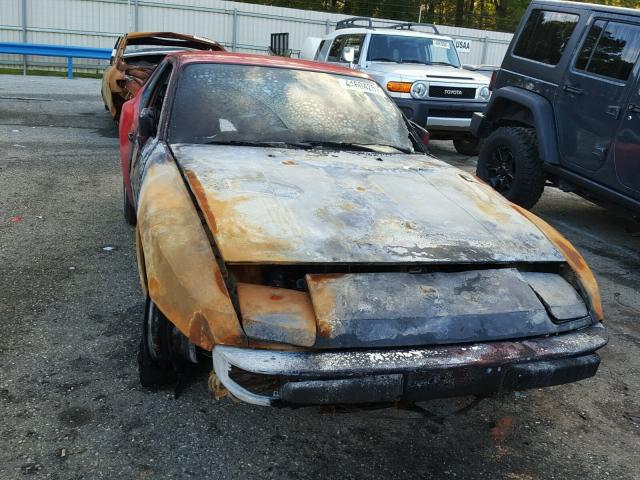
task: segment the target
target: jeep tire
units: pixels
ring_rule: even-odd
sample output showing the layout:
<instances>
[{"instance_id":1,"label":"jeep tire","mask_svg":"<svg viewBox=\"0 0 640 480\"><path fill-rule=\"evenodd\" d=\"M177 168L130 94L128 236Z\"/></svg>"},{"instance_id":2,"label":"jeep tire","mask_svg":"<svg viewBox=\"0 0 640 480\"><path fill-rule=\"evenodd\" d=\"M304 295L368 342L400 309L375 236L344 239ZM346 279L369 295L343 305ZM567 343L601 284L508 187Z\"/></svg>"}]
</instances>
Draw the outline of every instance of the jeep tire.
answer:
<instances>
[{"instance_id":1,"label":"jeep tire","mask_svg":"<svg viewBox=\"0 0 640 480\"><path fill-rule=\"evenodd\" d=\"M477 175L510 201L528 209L534 206L542 194L546 179L541 159L539 159L535 133L535 129L518 127L501 127L496 130L484 141L477 164Z\"/></svg>"}]
</instances>

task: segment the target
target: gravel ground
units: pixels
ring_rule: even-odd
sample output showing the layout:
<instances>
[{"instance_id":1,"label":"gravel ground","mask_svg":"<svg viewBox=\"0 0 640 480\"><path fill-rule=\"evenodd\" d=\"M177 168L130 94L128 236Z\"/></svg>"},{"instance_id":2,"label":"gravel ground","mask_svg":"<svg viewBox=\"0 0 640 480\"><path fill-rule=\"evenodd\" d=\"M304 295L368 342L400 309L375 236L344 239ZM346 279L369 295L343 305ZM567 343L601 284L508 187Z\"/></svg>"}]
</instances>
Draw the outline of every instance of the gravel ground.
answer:
<instances>
[{"instance_id":1,"label":"gravel ground","mask_svg":"<svg viewBox=\"0 0 640 480\"><path fill-rule=\"evenodd\" d=\"M145 391L139 387L135 359L143 305L135 264L134 230L124 225L116 128L101 104L98 80L0 76L0 223L0 479L24 477L68 479L133 478L341 478L484 478L514 480L547 479L640 479L640 329L638 321L640 310L640 238L631 234L639 226L575 196L549 188L535 211L565 234L581 250L600 282L611 340L602 352L603 364L595 378L570 385L492 397L464 410L470 399L424 402L424 412L388 409L374 411L314 408L277 410L239 404L227 398L215 402L208 391L205 372L195 378L177 400L171 391ZM433 154L473 172L474 160L456 155L447 142L434 142Z\"/></svg>"}]
</instances>

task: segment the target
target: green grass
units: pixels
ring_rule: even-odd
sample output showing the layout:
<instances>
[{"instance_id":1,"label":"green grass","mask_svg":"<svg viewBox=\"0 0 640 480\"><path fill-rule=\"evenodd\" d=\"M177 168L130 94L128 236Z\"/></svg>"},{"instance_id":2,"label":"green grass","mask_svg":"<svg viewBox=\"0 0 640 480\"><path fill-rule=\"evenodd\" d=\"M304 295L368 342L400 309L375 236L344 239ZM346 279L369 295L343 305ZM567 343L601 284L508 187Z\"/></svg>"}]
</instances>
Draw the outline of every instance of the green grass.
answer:
<instances>
[{"instance_id":1,"label":"green grass","mask_svg":"<svg viewBox=\"0 0 640 480\"><path fill-rule=\"evenodd\" d=\"M32 68L27 68L27 75L42 76L63 77L67 77L67 71L48 70ZM73 74L74 78L102 78L102 72L96 70L96 72L74 72ZM23 72L22 68L0 67L0 74L12 74L21 75Z\"/></svg>"}]
</instances>

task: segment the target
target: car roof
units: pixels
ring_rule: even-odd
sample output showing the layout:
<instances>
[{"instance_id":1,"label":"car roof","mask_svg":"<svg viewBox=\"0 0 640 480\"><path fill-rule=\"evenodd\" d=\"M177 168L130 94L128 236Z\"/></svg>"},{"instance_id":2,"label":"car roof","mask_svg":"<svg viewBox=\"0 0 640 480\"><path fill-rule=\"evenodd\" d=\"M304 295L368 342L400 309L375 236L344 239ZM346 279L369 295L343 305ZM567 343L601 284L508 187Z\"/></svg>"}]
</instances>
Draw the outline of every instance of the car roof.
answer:
<instances>
[{"instance_id":1,"label":"car roof","mask_svg":"<svg viewBox=\"0 0 640 480\"><path fill-rule=\"evenodd\" d=\"M632 8L592 4L588 3L559 0L534 0L531 4L530 8L534 8L537 6L554 6L595 11L612 13L623 14L628 14L636 16L640 16L640 10Z\"/></svg>"},{"instance_id":2,"label":"car roof","mask_svg":"<svg viewBox=\"0 0 640 480\"><path fill-rule=\"evenodd\" d=\"M372 79L365 73L348 68L330 64L296 59L286 57L218 51L187 51L185 52L177 52L169 54L168 57L176 58L179 64L183 65L193 63L216 63L248 65L305 70L326 73L346 75L366 79Z\"/></svg>"},{"instance_id":3,"label":"car roof","mask_svg":"<svg viewBox=\"0 0 640 480\"><path fill-rule=\"evenodd\" d=\"M447 40L452 40L451 37L445 35L426 32L415 30L404 30L389 28L377 28L356 27L352 28L344 28L336 30L327 35L325 38L334 38L337 36L352 34L365 34L369 33L373 35L386 35L401 36L414 37L431 38Z\"/></svg>"},{"instance_id":4,"label":"car roof","mask_svg":"<svg viewBox=\"0 0 640 480\"><path fill-rule=\"evenodd\" d=\"M146 44L165 44L162 42L181 41L192 42L211 46L215 48L223 49L219 42L203 37L172 32L128 32L123 36L126 40L127 45Z\"/></svg>"}]
</instances>

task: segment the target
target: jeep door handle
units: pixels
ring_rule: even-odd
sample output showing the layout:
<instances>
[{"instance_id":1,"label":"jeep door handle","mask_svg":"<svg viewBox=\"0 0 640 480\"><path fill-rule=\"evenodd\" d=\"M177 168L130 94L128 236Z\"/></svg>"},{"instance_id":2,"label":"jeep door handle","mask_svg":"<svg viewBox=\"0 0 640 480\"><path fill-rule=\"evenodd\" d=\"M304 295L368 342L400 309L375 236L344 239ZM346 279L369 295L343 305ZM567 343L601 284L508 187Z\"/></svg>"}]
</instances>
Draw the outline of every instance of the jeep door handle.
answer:
<instances>
[{"instance_id":1,"label":"jeep door handle","mask_svg":"<svg viewBox=\"0 0 640 480\"><path fill-rule=\"evenodd\" d=\"M640 105L637 105L632 103L628 105L628 109L630 112L639 113L640 113Z\"/></svg>"},{"instance_id":2,"label":"jeep door handle","mask_svg":"<svg viewBox=\"0 0 640 480\"><path fill-rule=\"evenodd\" d=\"M570 85L566 84L563 86L563 90L570 93L577 95L582 95L584 92L584 90L580 88Z\"/></svg>"}]
</instances>

